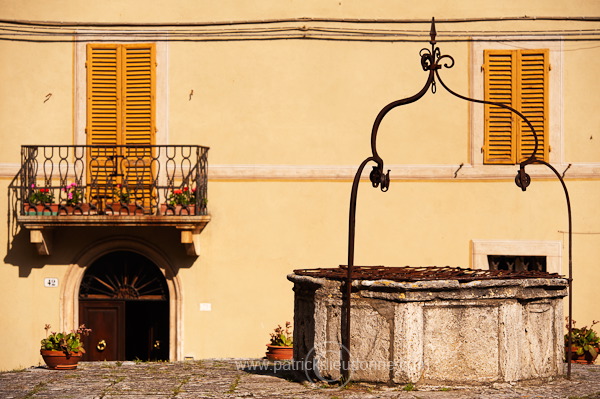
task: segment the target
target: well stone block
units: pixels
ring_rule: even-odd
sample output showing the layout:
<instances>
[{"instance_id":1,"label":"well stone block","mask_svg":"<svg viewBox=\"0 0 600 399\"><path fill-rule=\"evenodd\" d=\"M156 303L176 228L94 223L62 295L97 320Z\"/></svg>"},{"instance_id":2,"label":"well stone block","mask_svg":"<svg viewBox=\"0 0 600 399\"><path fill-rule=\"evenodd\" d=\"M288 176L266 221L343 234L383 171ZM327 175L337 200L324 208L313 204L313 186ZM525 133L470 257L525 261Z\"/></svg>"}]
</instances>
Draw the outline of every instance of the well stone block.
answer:
<instances>
[{"instance_id":1,"label":"well stone block","mask_svg":"<svg viewBox=\"0 0 600 399\"><path fill-rule=\"evenodd\" d=\"M544 380L564 374L563 321L562 300L567 294L568 281L562 278L523 278L519 279L495 279L460 282L456 280L439 280L408 282L358 280L353 282L351 313L351 363L353 380L390 383L479 384L538 379ZM333 279L291 274L287 278L294 283L295 299L294 357L297 364L308 362L316 368L318 376L336 381L341 376L343 309L343 282Z\"/></svg>"}]
</instances>

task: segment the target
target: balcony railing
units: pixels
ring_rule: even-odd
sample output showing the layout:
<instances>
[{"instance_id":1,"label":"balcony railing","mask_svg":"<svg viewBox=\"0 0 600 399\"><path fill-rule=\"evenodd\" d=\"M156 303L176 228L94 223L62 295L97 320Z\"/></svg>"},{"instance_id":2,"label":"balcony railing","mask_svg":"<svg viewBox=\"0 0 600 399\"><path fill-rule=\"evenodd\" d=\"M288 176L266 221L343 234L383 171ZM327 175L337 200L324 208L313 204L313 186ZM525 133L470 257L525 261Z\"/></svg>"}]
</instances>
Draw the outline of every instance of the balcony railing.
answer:
<instances>
[{"instance_id":1,"label":"balcony railing","mask_svg":"<svg viewBox=\"0 0 600 399\"><path fill-rule=\"evenodd\" d=\"M111 146L93 145L83 146L67 145L21 146L21 168L9 186L12 206L17 216L56 216L66 218L80 216L94 217L99 216L207 216L207 147L191 145L156 145L150 146L128 145Z\"/></svg>"}]
</instances>

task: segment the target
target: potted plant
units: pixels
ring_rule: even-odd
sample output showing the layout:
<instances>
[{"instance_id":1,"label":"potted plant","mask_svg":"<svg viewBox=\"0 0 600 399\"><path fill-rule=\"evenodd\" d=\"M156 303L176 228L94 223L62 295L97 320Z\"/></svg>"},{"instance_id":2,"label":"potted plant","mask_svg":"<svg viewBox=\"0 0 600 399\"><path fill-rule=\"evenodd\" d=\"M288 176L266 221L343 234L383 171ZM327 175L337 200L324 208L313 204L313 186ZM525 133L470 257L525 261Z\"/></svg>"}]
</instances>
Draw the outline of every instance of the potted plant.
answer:
<instances>
[{"instance_id":1,"label":"potted plant","mask_svg":"<svg viewBox=\"0 0 600 399\"><path fill-rule=\"evenodd\" d=\"M600 352L600 336L593 330L593 326L600 322L594 320L590 326L584 326L580 328L575 328L575 319L572 322L573 325L571 331L571 348L568 348L568 343L569 333L564 335L566 352L571 351L571 361L574 363L581 363L592 364L595 360Z\"/></svg>"},{"instance_id":2,"label":"potted plant","mask_svg":"<svg viewBox=\"0 0 600 399\"><path fill-rule=\"evenodd\" d=\"M166 203L161 206L161 214L166 215L166 214L181 215L196 215L196 189L185 186L181 188L173 189L167 198Z\"/></svg>"},{"instance_id":3,"label":"potted plant","mask_svg":"<svg viewBox=\"0 0 600 399\"><path fill-rule=\"evenodd\" d=\"M31 193L29 196L25 205L25 209L26 213L34 215L56 215L57 211L57 204L53 203L54 199L54 195L49 188L36 188L35 184L31 184Z\"/></svg>"},{"instance_id":4,"label":"potted plant","mask_svg":"<svg viewBox=\"0 0 600 399\"><path fill-rule=\"evenodd\" d=\"M75 213L79 214L83 214L89 211L89 204L83 204L83 189L76 183L74 182L61 189L65 194L65 202L59 206L59 214L71 214Z\"/></svg>"},{"instance_id":5,"label":"potted plant","mask_svg":"<svg viewBox=\"0 0 600 399\"><path fill-rule=\"evenodd\" d=\"M113 198L116 199L116 202L108 202L106 205L105 213L109 215L134 215L143 213L143 209L135 204L130 203L132 196L129 189L127 185L116 184L113 193Z\"/></svg>"},{"instance_id":6,"label":"potted plant","mask_svg":"<svg viewBox=\"0 0 600 399\"><path fill-rule=\"evenodd\" d=\"M75 369L85 350L84 350L81 337L89 334L91 330L82 325L76 330L69 333L63 332L52 332L48 335L51 325L45 324L46 338L42 339L40 352L48 368L56 370L64 370Z\"/></svg>"},{"instance_id":7,"label":"potted plant","mask_svg":"<svg viewBox=\"0 0 600 399\"><path fill-rule=\"evenodd\" d=\"M128 187L121 184L116 184L115 189L113 193L115 197L121 204L129 204L130 200L130 195Z\"/></svg>"},{"instance_id":8,"label":"potted plant","mask_svg":"<svg viewBox=\"0 0 600 399\"><path fill-rule=\"evenodd\" d=\"M271 339L270 344L267 344L268 351L265 353L268 360L293 360L293 337L291 329L293 325L289 322L286 322L285 327L278 326L271 335Z\"/></svg>"}]
</instances>

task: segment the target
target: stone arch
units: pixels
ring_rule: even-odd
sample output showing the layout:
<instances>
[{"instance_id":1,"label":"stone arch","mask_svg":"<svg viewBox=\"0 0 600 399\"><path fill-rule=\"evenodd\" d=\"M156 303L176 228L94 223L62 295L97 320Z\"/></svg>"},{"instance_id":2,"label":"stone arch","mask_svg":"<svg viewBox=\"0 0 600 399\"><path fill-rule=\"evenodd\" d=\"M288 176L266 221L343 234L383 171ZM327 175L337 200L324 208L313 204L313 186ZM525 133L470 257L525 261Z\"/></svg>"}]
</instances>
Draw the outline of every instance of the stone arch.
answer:
<instances>
[{"instance_id":1,"label":"stone arch","mask_svg":"<svg viewBox=\"0 0 600 399\"><path fill-rule=\"evenodd\" d=\"M183 334L182 286L180 278L175 272L174 266L164 252L139 238L130 236L112 236L112 237L97 241L85 248L77 254L68 268L63 278L64 284L61 283L59 320L63 331L69 331L76 328L79 324L79 292L82 281L87 268L104 255L117 251L131 251L144 256L156 264L165 277L169 293L169 358L174 361L182 360L183 346L182 338Z\"/></svg>"}]
</instances>

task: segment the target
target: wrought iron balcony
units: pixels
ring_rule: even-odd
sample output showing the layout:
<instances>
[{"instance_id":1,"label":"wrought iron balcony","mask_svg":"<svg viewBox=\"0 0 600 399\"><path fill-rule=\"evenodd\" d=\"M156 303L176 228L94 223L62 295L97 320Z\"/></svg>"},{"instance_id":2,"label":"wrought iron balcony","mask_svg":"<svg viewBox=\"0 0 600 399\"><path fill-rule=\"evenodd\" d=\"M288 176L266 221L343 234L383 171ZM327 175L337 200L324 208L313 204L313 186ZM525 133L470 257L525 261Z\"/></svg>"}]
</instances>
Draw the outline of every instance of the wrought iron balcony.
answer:
<instances>
[{"instance_id":1,"label":"wrought iron balcony","mask_svg":"<svg viewBox=\"0 0 600 399\"><path fill-rule=\"evenodd\" d=\"M155 145L151 146L129 145L92 145L86 146L65 145L21 146L21 168L8 187L12 212L18 224L31 230L45 227L68 226L172 226L197 234L210 219L207 212L207 147L191 145Z\"/></svg>"}]
</instances>

